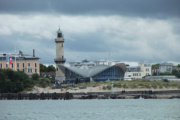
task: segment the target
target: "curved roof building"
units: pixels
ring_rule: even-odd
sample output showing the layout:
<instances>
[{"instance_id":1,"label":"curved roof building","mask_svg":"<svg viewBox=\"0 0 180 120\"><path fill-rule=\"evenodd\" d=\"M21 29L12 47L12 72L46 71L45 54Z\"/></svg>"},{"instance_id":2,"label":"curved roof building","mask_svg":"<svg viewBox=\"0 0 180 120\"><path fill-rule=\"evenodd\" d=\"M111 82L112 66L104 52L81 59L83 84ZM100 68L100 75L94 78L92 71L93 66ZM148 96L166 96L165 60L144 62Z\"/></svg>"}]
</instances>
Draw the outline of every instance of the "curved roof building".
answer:
<instances>
[{"instance_id":1,"label":"curved roof building","mask_svg":"<svg viewBox=\"0 0 180 120\"><path fill-rule=\"evenodd\" d=\"M119 63L112 66L106 65L99 65L92 67L88 69L82 69L71 67L69 67L61 65L58 66L62 71L65 75L66 81L68 82L72 82L76 80L76 78L86 80L90 80L91 77L94 81L98 81L113 80L119 80L124 78L124 76L126 69L126 65L123 63Z\"/></svg>"}]
</instances>

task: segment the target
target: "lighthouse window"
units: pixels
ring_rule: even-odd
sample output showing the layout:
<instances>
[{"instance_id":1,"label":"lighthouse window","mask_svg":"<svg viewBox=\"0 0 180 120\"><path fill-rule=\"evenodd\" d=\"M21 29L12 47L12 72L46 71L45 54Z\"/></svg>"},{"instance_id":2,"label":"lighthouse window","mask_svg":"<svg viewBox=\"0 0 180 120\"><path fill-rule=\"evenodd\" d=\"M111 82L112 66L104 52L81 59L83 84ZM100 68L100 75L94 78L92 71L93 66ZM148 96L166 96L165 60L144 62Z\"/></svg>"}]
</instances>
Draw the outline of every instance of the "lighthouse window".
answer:
<instances>
[{"instance_id":1,"label":"lighthouse window","mask_svg":"<svg viewBox=\"0 0 180 120\"><path fill-rule=\"evenodd\" d=\"M58 37L62 37L62 33L58 33Z\"/></svg>"}]
</instances>

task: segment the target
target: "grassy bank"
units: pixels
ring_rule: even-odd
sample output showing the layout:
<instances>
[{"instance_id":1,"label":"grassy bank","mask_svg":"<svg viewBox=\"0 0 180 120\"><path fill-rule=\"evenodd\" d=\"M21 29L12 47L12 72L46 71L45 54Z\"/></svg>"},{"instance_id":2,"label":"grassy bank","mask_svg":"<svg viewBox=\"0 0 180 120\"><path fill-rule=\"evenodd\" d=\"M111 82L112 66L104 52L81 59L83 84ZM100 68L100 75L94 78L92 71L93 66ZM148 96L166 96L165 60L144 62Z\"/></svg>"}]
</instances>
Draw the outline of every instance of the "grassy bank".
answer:
<instances>
[{"instance_id":1,"label":"grassy bank","mask_svg":"<svg viewBox=\"0 0 180 120\"><path fill-rule=\"evenodd\" d=\"M178 81L169 81L171 82L158 81L142 80L134 80L130 81L107 81L99 82L85 83L81 83L76 86L79 87L93 87L102 86L102 89L106 90L110 90L111 88L111 84L113 84L113 87L116 88L122 88L126 89L128 88L135 89L140 88L155 89L170 88L176 88L180 89L180 82Z\"/></svg>"}]
</instances>

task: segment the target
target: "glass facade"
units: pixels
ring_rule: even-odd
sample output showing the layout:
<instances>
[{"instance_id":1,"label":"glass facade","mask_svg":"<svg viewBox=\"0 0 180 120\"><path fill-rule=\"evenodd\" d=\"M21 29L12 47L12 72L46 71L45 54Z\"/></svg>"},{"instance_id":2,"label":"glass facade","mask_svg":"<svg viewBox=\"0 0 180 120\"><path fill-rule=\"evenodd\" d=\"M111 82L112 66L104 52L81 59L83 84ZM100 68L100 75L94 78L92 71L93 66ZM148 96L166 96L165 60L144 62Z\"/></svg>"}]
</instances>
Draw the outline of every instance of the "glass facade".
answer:
<instances>
[{"instance_id":1,"label":"glass facade","mask_svg":"<svg viewBox=\"0 0 180 120\"><path fill-rule=\"evenodd\" d=\"M124 76L123 72L119 67L115 66L113 67L112 67L96 75L92 77L94 79L92 80L99 81L104 81L109 79L110 80L119 80L123 78L124 78Z\"/></svg>"},{"instance_id":2,"label":"glass facade","mask_svg":"<svg viewBox=\"0 0 180 120\"><path fill-rule=\"evenodd\" d=\"M108 69L97 74L93 76L92 77L93 80L97 82L99 81L114 80L119 80L124 78L124 74L121 68L117 67L118 66L114 66L110 68L108 68ZM90 77L84 77L72 71L67 69L66 67L65 69L65 73L66 81L69 82L74 82L76 79L77 77L79 80L83 80L87 79L85 80L89 79L90 81Z\"/></svg>"},{"instance_id":3,"label":"glass facade","mask_svg":"<svg viewBox=\"0 0 180 120\"><path fill-rule=\"evenodd\" d=\"M65 73L66 81L71 82L76 80L76 78L84 78L78 74L76 74L76 73L65 68Z\"/></svg>"}]
</instances>

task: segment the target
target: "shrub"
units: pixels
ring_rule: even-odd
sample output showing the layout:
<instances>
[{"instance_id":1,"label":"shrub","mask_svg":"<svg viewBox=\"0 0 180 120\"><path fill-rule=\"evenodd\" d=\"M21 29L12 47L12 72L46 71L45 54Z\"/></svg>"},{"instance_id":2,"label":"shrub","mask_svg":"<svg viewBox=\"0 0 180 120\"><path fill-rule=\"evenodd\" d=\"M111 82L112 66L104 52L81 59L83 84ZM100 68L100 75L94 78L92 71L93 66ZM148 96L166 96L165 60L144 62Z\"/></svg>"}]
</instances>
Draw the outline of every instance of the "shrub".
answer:
<instances>
[{"instance_id":1,"label":"shrub","mask_svg":"<svg viewBox=\"0 0 180 120\"><path fill-rule=\"evenodd\" d=\"M47 85L44 81L41 85L44 89Z\"/></svg>"},{"instance_id":2,"label":"shrub","mask_svg":"<svg viewBox=\"0 0 180 120\"><path fill-rule=\"evenodd\" d=\"M136 84L132 84L131 87L132 89L137 88L137 85Z\"/></svg>"},{"instance_id":3,"label":"shrub","mask_svg":"<svg viewBox=\"0 0 180 120\"><path fill-rule=\"evenodd\" d=\"M103 90L106 90L106 88L107 87L103 86Z\"/></svg>"},{"instance_id":4,"label":"shrub","mask_svg":"<svg viewBox=\"0 0 180 120\"><path fill-rule=\"evenodd\" d=\"M158 87L161 89L164 87L161 85Z\"/></svg>"},{"instance_id":5,"label":"shrub","mask_svg":"<svg viewBox=\"0 0 180 120\"><path fill-rule=\"evenodd\" d=\"M105 87L109 90L111 90L111 86L109 85Z\"/></svg>"},{"instance_id":6,"label":"shrub","mask_svg":"<svg viewBox=\"0 0 180 120\"><path fill-rule=\"evenodd\" d=\"M39 79L39 75L36 73L32 75L32 79L34 80L38 80Z\"/></svg>"},{"instance_id":7,"label":"shrub","mask_svg":"<svg viewBox=\"0 0 180 120\"><path fill-rule=\"evenodd\" d=\"M128 88L129 87L125 84L124 83L122 87L124 88Z\"/></svg>"},{"instance_id":8,"label":"shrub","mask_svg":"<svg viewBox=\"0 0 180 120\"><path fill-rule=\"evenodd\" d=\"M144 84L145 88L151 88L149 84L145 84L145 86Z\"/></svg>"},{"instance_id":9,"label":"shrub","mask_svg":"<svg viewBox=\"0 0 180 120\"><path fill-rule=\"evenodd\" d=\"M153 84L152 85L152 86L155 90L157 87L157 85Z\"/></svg>"}]
</instances>

